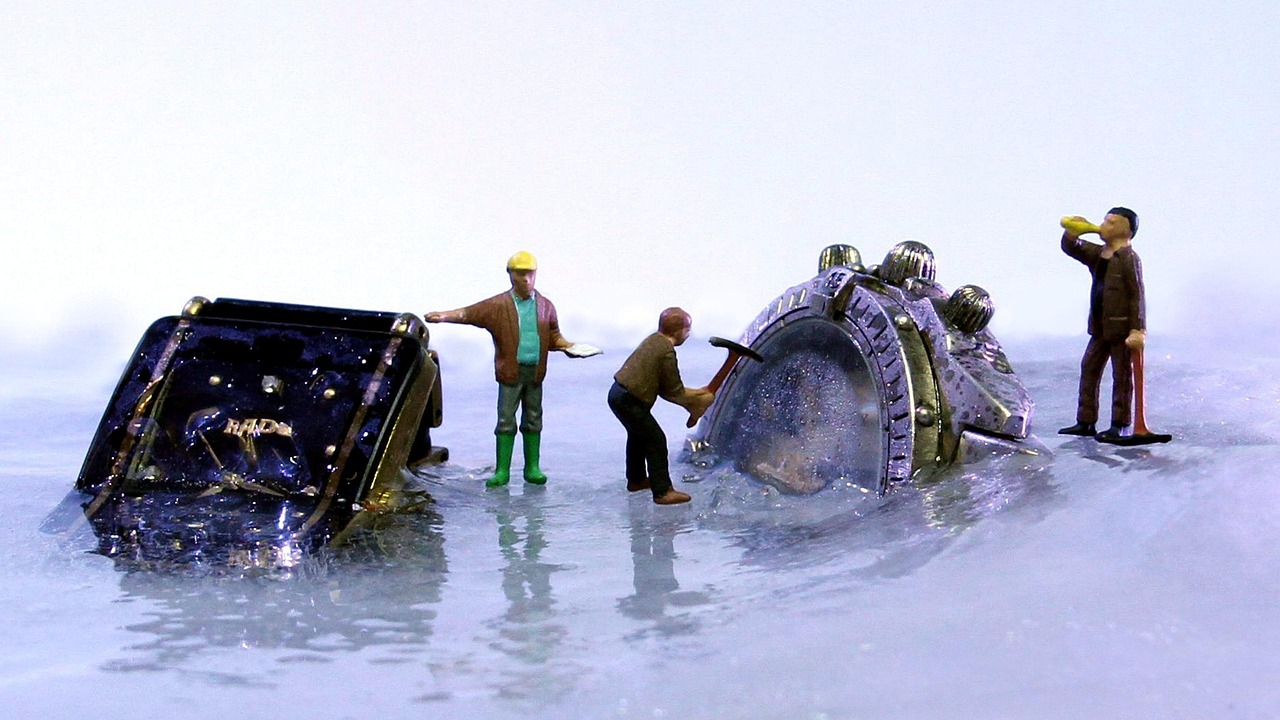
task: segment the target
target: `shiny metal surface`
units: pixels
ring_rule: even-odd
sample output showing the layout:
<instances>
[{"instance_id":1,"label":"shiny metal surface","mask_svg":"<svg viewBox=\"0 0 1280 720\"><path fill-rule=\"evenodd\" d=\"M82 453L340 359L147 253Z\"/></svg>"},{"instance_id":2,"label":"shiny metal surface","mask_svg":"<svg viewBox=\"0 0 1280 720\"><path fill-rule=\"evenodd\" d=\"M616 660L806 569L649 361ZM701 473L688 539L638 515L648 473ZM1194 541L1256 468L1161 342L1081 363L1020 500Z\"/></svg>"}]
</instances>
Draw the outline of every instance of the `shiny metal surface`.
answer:
<instances>
[{"instance_id":1,"label":"shiny metal surface","mask_svg":"<svg viewBox=\"0 0 1280 720\"><path fill-rule=\"evenodd\" d=\"M860 271L865 269L862 265L860 252L853 246L845 244L830 245L822 251L819 257L819 273L834 267L841 266Z\"/></svg>"},{"instance_id":2,"label":"shiny metal surface","mask_svg":"<svg viewBox=\"0 0 1280 720\"><path fill-rule=\"evenodd\" d=\"M1027 434L1034 404L987 326L994 308L986 291L968 284L950 295L934 280L936 269L931 249L911 240L892 248L877 274L836 264L783 293L759 314L738 341L764 356L764 364L741 363L729 374L714 403L686 444L686 458L703 465L729 459L740 469L789 492L814 493L837 483L883 492L925 470L964 460L967 447L1036 447ZM823 251L821 265L834 253Z\"/></svg>"},{"instance_id":3,"label":"shiny metal surface","mask_svg":"<svg viewBox=\"0 0 1280 720\"><path fill-rule=\"evenodd\" d=\"M994 314L994 305L988 293L982 288L975 285L966 285L959 288L951 295L943 309L943 316L949 325L965 333L975 333L985 328Z\"/></svg>"},{"instance_id":4,"label":"shiny metal surface","mask_svg":"<svg viewBox=\"0 0 1280 720\"><path fill-rule=\"evenodd\" d=\"M910 278L921 278L931 281L936 277L936 264L932 250L922 243L908 240L897 244L887 253L879 269L879 276L883 281L892 285L901 286Z\"/></svg>"}]
</instances>

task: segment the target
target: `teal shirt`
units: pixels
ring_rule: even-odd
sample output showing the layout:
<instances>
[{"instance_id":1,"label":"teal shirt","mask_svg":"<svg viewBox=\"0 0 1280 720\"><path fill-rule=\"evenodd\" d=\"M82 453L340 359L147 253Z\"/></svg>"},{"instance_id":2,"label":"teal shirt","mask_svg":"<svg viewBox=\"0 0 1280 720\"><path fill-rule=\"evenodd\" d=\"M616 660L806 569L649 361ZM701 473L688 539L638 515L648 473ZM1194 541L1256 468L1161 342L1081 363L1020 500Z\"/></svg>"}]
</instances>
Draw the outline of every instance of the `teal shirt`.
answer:
<instances>
[{"instance_id":1,"label":"teal shirt","mask_svg":"<svg viewBox=\"0 0 1280 720\"><path fill-rule=\"evenodd\" d=\"M536 295L531 293L529 299L523 301L513 291L512 296L517 313L519 325L519 341L516 355L517 363L523 365L537 365L540 358L541 342L537 326L537 308Z\"/></svg>"}]
</instances>

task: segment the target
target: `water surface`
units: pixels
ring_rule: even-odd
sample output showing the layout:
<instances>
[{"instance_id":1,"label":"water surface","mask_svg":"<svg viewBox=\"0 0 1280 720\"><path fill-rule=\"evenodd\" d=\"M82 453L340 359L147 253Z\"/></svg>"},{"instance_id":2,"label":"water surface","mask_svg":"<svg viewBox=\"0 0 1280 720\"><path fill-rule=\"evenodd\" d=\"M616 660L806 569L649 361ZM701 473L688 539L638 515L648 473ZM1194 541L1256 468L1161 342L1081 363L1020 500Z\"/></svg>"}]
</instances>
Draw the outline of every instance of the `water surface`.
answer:
<instances>
[{"instance_id":1,"label":"water surface","mask_svg":"<svg viewBox=\"0 0 1280 720\"><path fill-rule=\"evenodd\" d=\"M701 471L676 464L677 486L695 497L688 507L656 507L642 493L628 495L621 475L623 434L603 400L624 348L587 361L554 358L546 387L545 486L484 490L492 452L494 387L486 361L445 356L445 424L435 439L452 450L452 461L415 479L435 500L424 513L397 518L351 547L314 556L289 577L259 577L202 570L140 571L92 553L92 537L39 529L70 489L124 357L78 357L55 351L5 355L0 366L0 498L7 513L0 525L0 595L8 641L0 652L0 699L13 717L227 717L268 712L303 717L666 717L670 718L1273 717L1279 714L1280 638L1280 482L1280 362L1243 352L1226 367L1210 350L1178 345L1148 351L1149 420L1177 438L1171 445L1123 449L1052 433L1072 421L1079 341L1008 346L1010 358L1038 402L1035 431L1052 456L997 459L955 468L918 487L901 488L882 499L839 487L810 496L786 495L727 470ZM710 378L724 353L694 339L682 349L682 368L692 385ZM683 411L667 405L658 411L674 450L684 436Z\"/></svg>"}]
</instances>

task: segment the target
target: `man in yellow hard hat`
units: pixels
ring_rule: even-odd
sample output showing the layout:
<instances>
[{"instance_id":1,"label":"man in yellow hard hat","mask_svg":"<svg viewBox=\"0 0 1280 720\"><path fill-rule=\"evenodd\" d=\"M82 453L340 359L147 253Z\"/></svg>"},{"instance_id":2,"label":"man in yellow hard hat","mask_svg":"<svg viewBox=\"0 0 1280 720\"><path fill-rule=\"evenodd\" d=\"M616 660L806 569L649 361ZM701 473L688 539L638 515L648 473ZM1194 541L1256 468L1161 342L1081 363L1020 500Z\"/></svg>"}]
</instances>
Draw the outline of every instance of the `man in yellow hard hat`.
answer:
<instances>
[{"instance_id":1,"label":"man in yellow hard hat","mask_svg":"<svg viewBox=\"0 0 1280 720\"><path fill-rule=\"evenodd\" d=\"M507 268L511 286L510 290L460 309L427 313L425 319L431 323L445 322L467 324L483 328L491 334L495 349L495 374L499 387L495 474L485 482L490 488L508 484L517 428L515 417L517 406L522 409L519 429L523 438L525 482L543 485L548 479L539 466L542 423L542 385L546 372L548 351L553 350L565 352L572 357L586 357L601 352L590 346L571 343L560 334L555 306L550 300L535 291L537 260L530 252L520 251L509 257Z\"/></svg>"}]
</instances>

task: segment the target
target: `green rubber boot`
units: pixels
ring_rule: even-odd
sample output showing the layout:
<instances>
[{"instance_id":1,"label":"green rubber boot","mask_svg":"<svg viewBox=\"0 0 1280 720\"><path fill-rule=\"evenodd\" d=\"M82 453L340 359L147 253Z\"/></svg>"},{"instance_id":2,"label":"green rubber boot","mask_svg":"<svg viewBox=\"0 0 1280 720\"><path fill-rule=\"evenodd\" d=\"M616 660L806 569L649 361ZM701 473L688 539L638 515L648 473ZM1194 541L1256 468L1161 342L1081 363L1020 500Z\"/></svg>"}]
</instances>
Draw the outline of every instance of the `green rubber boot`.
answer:
<instances>
[{"instance_id":1,"label":"green rubber boot","mask_svg":"<svg viewBox=\"0 0 1280 720\"><path fill-rule=\"evenodd\" d=\"M497 434L496 439L496 466L494 475L486 481L486 487L493 488L504 486L510 481L510 468L515 442L515 434Z\"/></svg>"},{"instance_id":2,"label":"green rubber boot","mask_svg":"<svg viewBox=\"0 0 1280 720\"><path fill-rule=\"evenodd\" d=\"M540 452L540 433L523 433L524 465L523 475L526 482L538 485L544 485L548 478L541 470L539 466Z\"/></svg>"}]
</instances>

